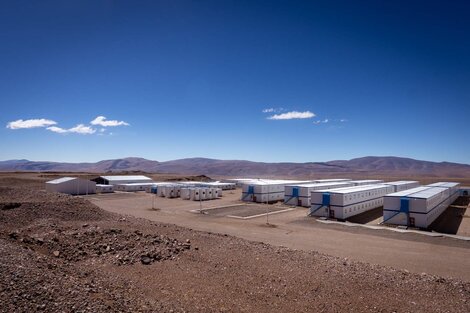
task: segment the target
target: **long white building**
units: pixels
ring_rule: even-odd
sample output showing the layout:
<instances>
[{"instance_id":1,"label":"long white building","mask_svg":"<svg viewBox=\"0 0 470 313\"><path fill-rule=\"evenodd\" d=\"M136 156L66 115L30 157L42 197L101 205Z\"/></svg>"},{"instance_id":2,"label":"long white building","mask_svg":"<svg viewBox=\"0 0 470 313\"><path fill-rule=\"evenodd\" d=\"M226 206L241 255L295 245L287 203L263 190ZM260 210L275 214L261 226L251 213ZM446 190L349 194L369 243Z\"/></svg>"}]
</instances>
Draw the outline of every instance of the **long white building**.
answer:
<instances>
[{"instance_id":1,"label":"long white building","mask_svg":"<svg viewBox=\"0 0 470 313\"><path fill-rule=\"evenodd\" d=\"M344 182L351 181L351 179L342 178L338 178L336 179L320 179L314 180L311 182L316 183L325 183L340 182Z\"/></svg>"},{"instance_id":2,"label":"long white building","mask_svg":"<svg viewBox=\"0 0 470 313\"><path fill-rule=\"evenodd\" d=\"M414 188L419 187L419 182L417 181L396 181L392 182L387 182L383 184L394 186L394 192L397 192L406 190Z\"/></svg>"},{"instance_id":3,"label":"long white building","mask_svg":"<svg viewBox=\"0 0 470 313\"><path fill-rule=\"evenodd\" d=\"M154 185L154 183L153 182L150 182L146 183L127 183L114 185L114 190L117 191L133 192L140 191L144 191L148 188Z\"/></svg>"},{"instance_id":4,"label":"long white building","mask_svg":"<svg viewBox=\"0 0 470 313\"><path fill-rule=\"evenodd\" d=\"M459 183L436 183L427 186L419 187L399 192L392 193L384 197L384 206L383 210L384 222L382 223L389 224L402 225L423 228L427 228L455 201L459 195Z\"/></svg>"},{"instance_id":5,"label":"long white building","mask_svg":"<svg viewBox=\"0 0 470 313\"><path fill-rule=\"evenodd\" d=\"M99 184L112 185L128 184L137 183L150 183L154 181L150 178L146 176L140 175L112 175L108 176L101 176L98 178L93 180Z\"/></svg>"},{"instance_id":6,"label":"long white building","mask_svg":"<svg viewBox=\"0 0 470 313\"><path fill-rule=\"evenodd\" d=\"M46 191L63 193L73 195L79 195L94 194L96 190L96 183L92 181L85 179L74 177L61 177L63 178L56 179L46 182Z\"/></svg>"},{"instance_id":7,"label":"long white building","mask_svg":"<svg viewBox=\"0 0 470 313\"><path fill-rule=\"evenodd\" d=\"M393 186L387 185L378 184L374 185L370 185L349 187L326 190L315 191L311 192L311 206L309 215L314 216L327 217L341 219L346 219L353 216L382 206L383 204L383 197L387 194L393 192Z\"/></svg>"},{"instance_id":8,"label":"long white building","mask_svg":"<svg viewBox=\"0 0 470 313\"><path fill-rule=\"evenodd\" d=\"M351 180L350 182L354 184L354 186L371 185L376 184L380 184L384 182L383 180Z\"/></svg>"},{"instance_id":9,"label":"long white building","mask_svg":"<svg viewBox=\"0 0 470 313\"><path fill-rule=\"evenodd\" d=\"M251 182L242 184L242 196L241 200L246 201L264 203L270 202L283 201L285 194L285 186L295 184L311 183L311 181L280 180L263 180L259 179L261 180L251 181Z\"/></svg>"},{"instance_id":10,"label":"long white building","mask_svg":"<svg viewBox=\"0 0 470 313\"><path fill-rule=\"evenodd\" d=\"M457 199L460 187L460 185L459 183L451 182L439 182L435 183L427 185L427 186L432 187L438 187L447 188L449 189L450 197L453 203L456 199Z\"/></svg>"},{"instance_id":11,"label":"long white building","mask_svg":"<svg viewBox=\"0 0 470 313\"><path fill-rule=\"evenodd\" d=\"M114 186L112 185L110 185L96 184L96 193L113 193L114 191Z\"/></svg>"},{"instance_id":12,"label":"long white building","mask_svg":"<svg viewBox=\"0 0 470 313\"><path fill-rule=\"evenodd\" d=\"M306 184L286 185L285 190L284 203L290 205L309 207L311 206L310 200L311 192L317 190L324 190L345 187L349 187L354 186L351 182L347 181L340 181L338 182L334 182L312 183Z\"/></svg>"},{"instance_id":13,"label":"long white building","mask_svg":"<svg viewBox=\"0 0 470 313\"><path fill-rule=\"evenodd\" d=\"M227 183L233 183L237 186L235 187L242 187L243 184L248 183L252 181L257 181L260 179L254 178L232 178L228 179L223 179L222 182Z\"/></svg>"}]
</instances>

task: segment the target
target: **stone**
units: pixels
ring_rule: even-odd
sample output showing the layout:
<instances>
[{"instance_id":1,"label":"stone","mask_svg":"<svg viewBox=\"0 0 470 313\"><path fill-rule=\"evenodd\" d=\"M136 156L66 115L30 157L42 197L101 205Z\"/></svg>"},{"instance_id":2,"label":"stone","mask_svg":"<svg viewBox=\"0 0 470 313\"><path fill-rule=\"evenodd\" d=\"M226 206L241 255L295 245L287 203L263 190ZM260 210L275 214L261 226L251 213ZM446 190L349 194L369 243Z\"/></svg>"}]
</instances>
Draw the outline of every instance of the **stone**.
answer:
<instances>
[{"instance_id":1,"label":"stone","mask_svg":"<svg viewBox=\"0 0 470 313\"><path fill-rule=\"evenodd\" d=\"M146 256L142 256L141 259L141 263L145 265L147 265L151 264L152 260L150 257Z\"/></svg>"}]
</instances>

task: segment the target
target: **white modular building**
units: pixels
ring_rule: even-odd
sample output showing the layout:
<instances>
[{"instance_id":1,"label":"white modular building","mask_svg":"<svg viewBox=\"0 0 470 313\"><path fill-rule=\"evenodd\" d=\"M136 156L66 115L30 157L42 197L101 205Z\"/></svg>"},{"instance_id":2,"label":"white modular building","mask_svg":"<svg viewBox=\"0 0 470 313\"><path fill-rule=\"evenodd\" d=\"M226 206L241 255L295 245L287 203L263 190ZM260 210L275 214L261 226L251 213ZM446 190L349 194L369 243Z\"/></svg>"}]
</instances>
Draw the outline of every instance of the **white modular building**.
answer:
<instances>
[{"instance_id":1,"label":"white modular building","mask_svg":"<svg viewBox=\"0 0 470 313\"><path fill-rule=\"evenodd\" d=\"M96 184L96 193L113 193L114 191L114 186L112 185L110 185Z\"/></svg>"},{"instance_id":2,"label":"white modular building","mask_svg":"<svg viewBox=\"0 0 470 313\"><path fill-rule=\"evenodd\" d=\"M162 188L162 195L163 197L172 198L176 198L180 196L181 186L176 184L171 184L173 185L164 185L160 188Z\"/></svg>"},{"instance_id":3,"label":"white modular building","mask_svg":"<svg viewBox=\"0 0 470 313\"><path fill-rule=\"evenodd\" d=\"M283 180L257 180L242 184L242 196L241 200L246 201L264 203L280 201L284 201L285 191L285 185L311 183L311 181L305 181Z\"/></svg>"},{"instance_id":4,"label":"white modular building","mask_svg":"<svg viewBox=\"0 0 470 313\"><path fill-rule=\"evenodd\" d=\"M129 183L114 185L114 190L117 191L132 192L141 191L145 191L146 189L147 188L152 186L155 184L152 182L148 183Z\"/></svg>"},{"instance_id":5,"label":"white modular building","mask_svg":"<svg viewBox=\"0 0 470 313\"><path fill-rule=\"evenodd\" d=\"M337 178L339 179L320 179L314 180L311 182L318 183L325 183L340 182L344 182L351 181L351 179L341 178Z\"/></svg>"},{"instance_id":6,"label":"white modular building","mask_svg":"<svg viewBox=\"0 0 470 313\"><path fill-rule=\"evenodd\" d=\"M181 182L176 182L172 184L179 185L182 187L199 187L204 188L202 187L209 188L219 188L225 190L229 190L236 189L236 185L237 184L233 183L213 182L190 181L179 181Z\"/></svg>"},{"instance_id":7,"label":"white modular building","mask_svg":"<svg viewBox=\"0 0 470 313\"><path fill-rule=\"evenodd\" d=\"M354 186L371 185L376 184L380 184L384 182L383 180L351 180L350 182L354 184Z\"/></svg>"},{"instance_id":8,"label":"white modular building","mask_svg":"<svg viewBox=\"0 0 470 313\"><path fill-rule=\"evenodd\" d=\"M438 187L447 188L449 189L450 197L449 195L450 199L451 203L452 203L457 199L459 195L460 185L459 183L451 182L439 182L435 183L427 185L427 186L432 187Z\"/></svg>"},{"instance_id":9,"label":"white modular building","mask_svg":"<svg viewBox=\"0 0 470 313\"><path fill-rule=\"evenodd\" d=\"M64 177L57 179L46 182L46 191L63 193L73 195L79 195L94 194L96 190L96 183L92 181L75 177Z\"/></svg>"},{"instance_id":10,"label":"white modular building","mask_svg":"<svg viewBox=\"0 0 470 313\"><path fill-rule=\"evenodd\" d=\"M197 201L201 200L200 193L200 188L190 188L190 200Z\"/></svg>"},{"instance_id":11,"label":"white modular building","mask_svg":"<svg viewBox=\"0 0 470 313\"><path fill-rule=\"evenodd\" d=\"M130 184L137 183L152 183L153 181L152 179L146 176L140 175L113 175L109 176L101 176L98 178L93 180L99 184L112 185Z\"/></svg>"},{"instance_id":12,"label":"white modular building","mask_svg":"<svg viewBox=\"0 0 470 313\"><path fill-rule=\"evenodd\" d=\"M236 184L234 183L215 182L214 182L200 182L198 186L205 187L219 188L223 190L231 190L236 189Z\"/></svg>"},{"instance_id":13,"label":"white modular building","mask_svg":"<svg viewBox=\"0 0 470 313\"><path fill-rule=\"evenodd\" d=\"M349 187L354 186L351 182L347 181L339 182L335 182L313 183L305 184L289 185L285 186L285 190L284 203L290 205L309 207L311 206L310 200L311 192L317 190L324 190L345 187Z\"/></svg>"},{"instance_id":14,"label":"white modular building","mask_svg":"<svg viewBox=\"0 0 470 313\"><path fill-rule=\"evenodd\" d=\"M392 182L387 182L383 184L394 186L394 192L397 192L406 190L414 188L419 187L419 182L417 181L396 181Z\"/></svg>"},{"instance_id":15,"label":"white modular building","mask_svg":"<svg viewBox=\"0 0 470 313\"><path fill-rule=\"evenodd\" d=\"M148 185L145 187L145 191L149 193L159 194L158 193L158 189L164 186L168 185L168 183L166 182L155 182L150 185Z\"/></svg>"},{"instance_id":16,"label":"white modular building","mask_svg":"<svg viewBox=\"0 0 470 313\"><path fill-rule=\"evenodd\" d=\"M392 224L423 228L427 228L455 201L459 195L458 183L437 183L426 186L419 187L399 192L392 193L384 197L384 205L383 210L384 224ZM443 187L435 186L440 184Z\"/></svg>"},{"instance_id":17,"label":"white modular building","mask_svg":"<svg viewBox=\"0 0 470 313\"><path fill-rule=\"evenodd\" d=\"M190 200L196 201L205 200L205 191L202 189L204 188L190 188Z\"/></svg>"},{"instance_id":18,"label":"white modular building","mask_svg":"<svg viewBox=\"0 0 470 313\"><path fill-rule=\"evenodd\" d=\"M235 187L242 187L243 184L248 183L252 181L257 181L260 179L254 178L233 178L231 179L226 179L222 180L222 182L227 183L233 183L237 186Z\"/></svg>"},{"instance_id":19,"label":"white modular building","mask_svg":"<svg viewBox=\"0 0 470 313\"><path fill-rule=\"evenodd\" d=\"M194 189L190 187L182 187L180 191L180 195L181 199L186 200L190 200L191 198L191 189Z\"/></svg>"},{"instance_id":20,"label":"white modular building","mask_svg":"<svg viewBox=\"0 0 470 313\"><path fill-rule=\"evenodd\" d=\"M343 220L370 210L381 207L383 204L383 197L388 194L394 191L393 186L379 184L369 185L349 187L325 190L311 191L311 206L309 216L316 216L334 218Z\"/></svg>"}]
</instances>

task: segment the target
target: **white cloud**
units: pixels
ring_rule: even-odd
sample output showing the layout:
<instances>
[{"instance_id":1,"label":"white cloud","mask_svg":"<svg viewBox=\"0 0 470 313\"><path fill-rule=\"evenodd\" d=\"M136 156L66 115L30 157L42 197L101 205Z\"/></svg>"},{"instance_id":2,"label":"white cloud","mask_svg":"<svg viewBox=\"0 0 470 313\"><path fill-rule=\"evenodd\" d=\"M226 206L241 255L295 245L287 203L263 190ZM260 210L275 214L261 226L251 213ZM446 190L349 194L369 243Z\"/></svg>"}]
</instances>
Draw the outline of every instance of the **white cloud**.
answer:
<instances>
[{"instance_id":1,"label":"white cloud","mask_svg":"<svg viewBox=\"0 0 470 313\"><path fill-rule=\"evenodd\" d=\"M92 134L96 132L97 131L89 126L86 126L82 124L80 124L74 127L69 129L68 131L72 133L85 134Z\"/></svg>"},{"instance_id":2,"label":"white cloud","mask_svg":"<svg viewBox=\"0 0 470 313\"><path fill-rule=\"evenodd\" d=\"M261 111L264 113L277 113L283 111L284 111L284 109L280 107L278 108L270 107L272 108L266 108Z\"/></svg>"},{"instance_id":3,"label":"white cloud","mask_svg":"<svg viewBox=\"0 0 470 313\"><path fill-rule=\"evenodd\" d=\"M34 128L45 127L57 124L55 121L46 119L32 119L26 120L18 119L20 120L13 121L8 123L6 127L10 129L25 129Z\"/></svg>"},{"instance_id":4,"label":"white cloud","mask_svg":"<svg viewBox=\"0 0 470 313\"><path fill-rule=\"evenodd\" d=\"M294 111L290 111L292 112L288 112L280 114L276 114L268 117L267 119L276 120L281 120L300 119L305 119L312 118L316 116L313 112L308 111L302 112Z\"/></svg>"},{"instance_id":5,"label":"white cloud","mask_svg":"<svg viewBox=\"0 0 470 313\"><path fill-rule=\"evenodd\" d=\"M314 124L318 124L327 123L331 120L328 119L323 119L325 120L318 120L313 122Z\"/></svg>"},{"instance_id":6,"label":"white cloud","mask_svg":"<svg viewBox=\"0 0 470 313\"><path fill-rule=\"evenodd\" d=\"M345 119L341 119L338 121L343 122L347 122L349 120Z\"/></svg>"},{"instance_id":7,"label":"white cloud","mask_svg":"<svg viewBox=\"0 0 470 313\"><path fill-rule=\"evenodd\" d=\"M65 133L69 133L88 134L92 134L96 132L96 130L89 126L85 126L84 124L78 124L78 125L74 127L69 129L65 129L58 127L54 126L48 127L46 129L53 132L58 133L64 134Z\"/></svg>"},{"instance_id":8,"label":"white cloud","mask_svg":"<svg viewBox=\"0 0 470 313\"><path fill-rule=\"evenodd\" d=\"M102 116L99 116L94 119L94 120L90 122L93 125L99 125L103 127L107 127L124 126L129 126L129 124L127 122L114 120L106 120L106 117Z\"/></svg>"},{"instance_id":9,"label":"white cloud","mask_svg":"<svg viewBox=\"0 0 470 313\"><path fill-rule=\"evenodd\" d=\"M52 131L52 132L61 133L65 133L69 132L65 129L59 127L53 126L49 127L48 127L45 129Z\"/></svg>"}]
</instances>

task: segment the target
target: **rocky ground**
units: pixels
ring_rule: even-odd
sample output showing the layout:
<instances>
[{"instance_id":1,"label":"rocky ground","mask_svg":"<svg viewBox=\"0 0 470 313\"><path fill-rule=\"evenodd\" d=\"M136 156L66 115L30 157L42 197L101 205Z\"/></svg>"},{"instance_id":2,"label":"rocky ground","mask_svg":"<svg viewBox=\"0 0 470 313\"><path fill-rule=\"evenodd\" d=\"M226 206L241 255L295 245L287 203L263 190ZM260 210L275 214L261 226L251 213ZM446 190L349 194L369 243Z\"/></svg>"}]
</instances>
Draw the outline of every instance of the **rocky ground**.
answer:
<instances>
[{"instance_id":1,"label":"rocky ground","mask_svg":"<svg viewBox=\"0 0 470 313\"><path fill-rule=\"evenodd\" d=\"M406 271L332 257L314 252L297 251L219 234L200 232L189 229L108 213L80 198L24 188L0 187L0 307L0 312L266 312L470 312L470 283L424 274L413 274Z\"/></svg>"}]
</instances>

